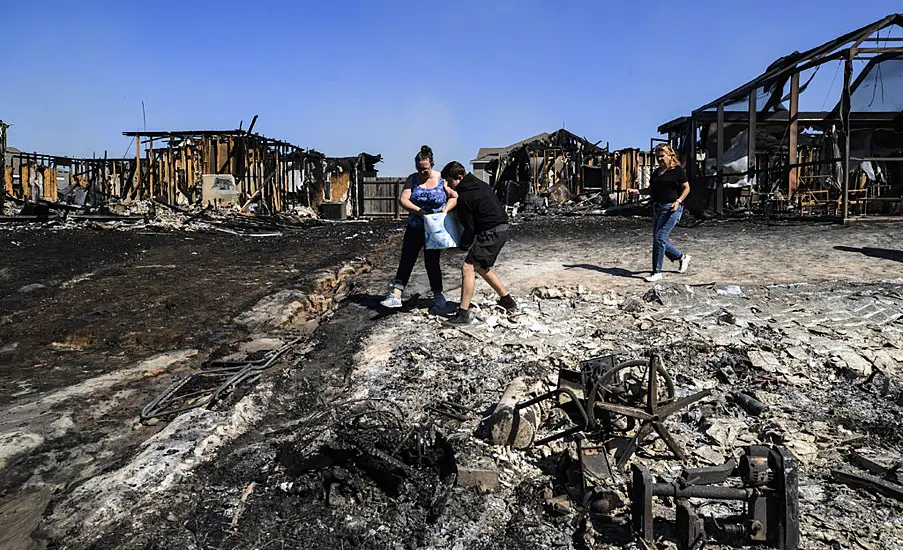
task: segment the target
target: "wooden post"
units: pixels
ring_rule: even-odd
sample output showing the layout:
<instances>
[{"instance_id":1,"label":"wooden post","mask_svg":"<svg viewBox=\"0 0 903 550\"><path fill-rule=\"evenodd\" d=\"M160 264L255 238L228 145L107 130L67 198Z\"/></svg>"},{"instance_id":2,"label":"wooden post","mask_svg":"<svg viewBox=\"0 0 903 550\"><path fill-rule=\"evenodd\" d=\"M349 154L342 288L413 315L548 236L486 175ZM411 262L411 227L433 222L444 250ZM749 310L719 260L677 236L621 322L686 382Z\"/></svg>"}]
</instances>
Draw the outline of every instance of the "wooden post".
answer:
<instances>
[{"instance_id":1,"label":"wooden post","mask_svg":"<svg viewBox=\"0 0 903 550\"><path fill-rule=\"evenodd\" d=\"M748 136L748 180L753 181L756 177L756 134L757 112L757 103L756 88L749 93L749 109L748 113L749 117ZM756 185L759 183L756 181Z\"/></svg>"},{"instance_id":2,"label":"wooden post","mask_svg":"<svg viewBox=\"0 0 903 550\"><path fill-rule=\"evenodd\" d=\"M2 185L2 189L0 189L0 215L4 215L4 208L5 194L3 190L9 190L11 195L10 183L7 180L6 156L7 146L7 125L0 119L0 178L4 181L0 181L0 185Z\"/></svg>"},{"instance_id":3,"label":"wooden post","mask_svg":"<svg viewBox=\"0 0 903 550\"><path fill-rule=\"evenodd\" d=\"M850 113L851 115L851 95L850 86L853 72L852 61L854 54L852 50L848 50L845 60L844 71L844 86L842 91L841 106L841 113L844 141L842 165L843 172L842 177L842 216L843 220L847 220L849 216L849 192L850 180L849 176L850 162L850 150L851 128Z\"/></svg>"},{"instance_id":4,"label":"wooden post","mask_svg":"<svg viewBox=\"0 0 903 550\"><path fill-rule=\"evenodd\" d=\"M688 159L687 157L686 162L688 180L692 188L693 183L696 178L697 166L696 160L697 144L696 134L697 130L695 114L691 116L687 126L688 130L688 142L686 145Z\"/></svg>"},{"instance_id":5,"label":"wooden post","mask_svg":"<svg viewBox=\"0 0 903 550\"><path fill-rule=\"evenodd\" d=\"M57 199L56 184L56 175L54 167L47 166L44 171L44 190L43 188L44 199L50 201L55 202Z\"/></svg>"},{"instance_id":6,"label":"wooden post","mask_svg":"<svg viewBox=\"0 0 903 550\"><path fill-rule=\"evenodd\" d=\"M717 110L716 147L716 214L723 214L724 198L724 171L723 167L724 161L724 141L725 137L724 118L724 102L718 104Z\"/></svg>"},{"instance_id":7,"label":"wooden post","mask_svg":"<svg viewBox=\"0 0 903 550\"><path fill-rule=\"evenodd\" d=\"M135 183L133 191L136 197L140 197L141 171L141 164L140 149L141 135L137 133L135 137L136 149L136 156Z\"/></svg>"},{"instance_id":8,"label":"wooden post","mask_svg":"<svg viewBox=\"0 0 903 550\"><path fill-rule=\"evenodd\" d=\"M357 200L355 202L353 206L353 216L359 219L363 217L363 185L361 173L359 170L359 165L363 159L362 155L358 157L358 162L355 163L352 174L354 181L354 196L349 192L349 198L355 196Z\"/></svg>"},{"instance_id":9,"label":"wooden post","mask_svg":"<svg viewBox=\"0 0 903 550\"><path fill-rule=\"evenodd\" d=\"M393 185L395 198L394 203L394 218L397 219L399 218L399 199L401 192L399 183L395 182Z\"/></svg>"},{"instance_id":10,"label":"wooden post","mask_svg":"<svg viewBox=\"0 0 903 550\"><path fill-rule=\"evenodd\" d=\"M798 186L799 168L795 165L799 164L798 153L798 138L799 130L798 126L799 118L798 114L799 104L799 72L794 72L791 78L791 82L789 112L789 159L790 169L788 175L788 200L793 200Z\"/></svg>"},{"instance_id":11,"label":"wooden post","mask_svg":"<svg viewBox=\"0 0 903 550\"><path fill-rule=\"evenodd\" d=\"M149 171L148 175L149 181L149 197L152 198L154 197L154 184L155 160L153 146L153 137L149 137L149 150L148 154L149 166Z\"/></svg>"},{"instance_id":12,"label":"wooden post","mask_svg":"<svg viewBox=\"0 0 903 550\"><path fill-rule=\"evenodd\" d=\"M29 163L25 162L20 165L20 183L22 190L23 197L27 200L30 194L29 167Z\"/></svg>"}]
</instances>

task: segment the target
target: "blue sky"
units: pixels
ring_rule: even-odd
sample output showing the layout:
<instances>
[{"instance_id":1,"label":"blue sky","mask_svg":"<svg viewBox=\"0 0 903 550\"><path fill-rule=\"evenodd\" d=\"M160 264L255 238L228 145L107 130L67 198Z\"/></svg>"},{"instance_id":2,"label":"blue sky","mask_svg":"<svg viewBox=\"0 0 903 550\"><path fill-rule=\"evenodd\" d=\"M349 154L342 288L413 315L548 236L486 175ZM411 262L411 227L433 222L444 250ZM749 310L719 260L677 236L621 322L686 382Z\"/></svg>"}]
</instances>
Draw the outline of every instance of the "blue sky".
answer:
<instances>
[{"instance_id":1,"label":"blue sky","mask_svg":"<svg viewBox=\"0 0 903 550\"><path fill-rule=\"evenodd\" d=\"M350 156L362 151L383 154L380 175L403 175L412 171L414 155L423 143L433 146L438 165L451 160L470 161L480 147L503 146L535 134L564 127L593 141L610 142L612 147L647 147L659 124L682 115L760 74L771 61L794 50L806 50L903 8L899 0L847 0L644 2L495 0L430 2L324 1L311 2L159 0L155 2L33 1L3 7L0 53L4 59L0 92L0 118L14 125L9 131L10 144L24 150L71 156L125 155L129 142L120 132L143 127L141 101L145 102L148 130L234 128L258 114L257 131L335 156ZM821 76L834 74L834 67L824 69Z\"/></svg>"}]
</instances>

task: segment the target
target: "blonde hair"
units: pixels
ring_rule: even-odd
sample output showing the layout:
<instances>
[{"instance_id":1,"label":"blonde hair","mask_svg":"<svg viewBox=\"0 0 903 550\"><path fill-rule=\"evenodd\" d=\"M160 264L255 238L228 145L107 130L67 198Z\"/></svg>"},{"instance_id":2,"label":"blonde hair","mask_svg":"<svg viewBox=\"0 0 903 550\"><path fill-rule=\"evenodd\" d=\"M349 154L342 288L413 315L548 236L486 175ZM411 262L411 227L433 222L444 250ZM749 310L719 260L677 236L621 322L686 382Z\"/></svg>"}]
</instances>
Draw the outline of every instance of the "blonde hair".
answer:
<instances>
[{"instance_id":1,"label":"blonde hair","mask_svg":"<svg viewBox=\"0 0 903 550\"><path fill-rule=\"evenodd\" d=\"M666 167L670 169L680 165L680 161L678 156L671 146L668 144L660 144L655 147L655 153L660 151L664 152L666 156Z\"/></svg>"}]
</instances>

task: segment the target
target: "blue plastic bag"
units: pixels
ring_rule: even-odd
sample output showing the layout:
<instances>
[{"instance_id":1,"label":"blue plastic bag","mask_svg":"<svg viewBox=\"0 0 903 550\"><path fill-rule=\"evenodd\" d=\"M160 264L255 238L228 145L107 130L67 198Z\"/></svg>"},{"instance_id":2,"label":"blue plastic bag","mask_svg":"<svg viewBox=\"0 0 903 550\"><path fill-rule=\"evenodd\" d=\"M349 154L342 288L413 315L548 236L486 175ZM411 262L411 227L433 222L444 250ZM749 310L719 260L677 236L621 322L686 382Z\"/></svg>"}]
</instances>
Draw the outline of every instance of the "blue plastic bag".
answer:
<instances>
[{"instance_id":1,"label":"blue plastic bag","mask_svg":"<svg viewBox=\"0 0 903 550\"><path fill-rule=\"evenodd\" d=\"M449 213L424 214L425 248L430 249L444 249L457 247L460 240L463 228L453 211Z\"/></svg>"}]
</instances>

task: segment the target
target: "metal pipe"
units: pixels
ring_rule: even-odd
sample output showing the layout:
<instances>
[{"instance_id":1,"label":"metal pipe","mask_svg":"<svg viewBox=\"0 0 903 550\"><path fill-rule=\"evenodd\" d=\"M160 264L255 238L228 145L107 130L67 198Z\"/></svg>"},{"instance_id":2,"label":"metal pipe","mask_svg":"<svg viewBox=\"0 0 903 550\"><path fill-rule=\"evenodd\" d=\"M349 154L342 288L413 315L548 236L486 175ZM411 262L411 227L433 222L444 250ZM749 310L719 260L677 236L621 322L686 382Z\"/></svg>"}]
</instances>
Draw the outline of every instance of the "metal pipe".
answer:
<instances>
[{"instance_id":1,"label":"metal pipe","mask_svg":"<svg viewBox=\"0 0 903 550\"><path fill-rule=\"evenodd\" d=\"M680 499L689 498L699 498L723 500L730 500L745 501L760 492L756 489L750 488L722 487L720 486L700 485L682 487L678 484L674 483L654 483L652 489L653 496L667 496Z\"/></svg>"}]
</instances>

